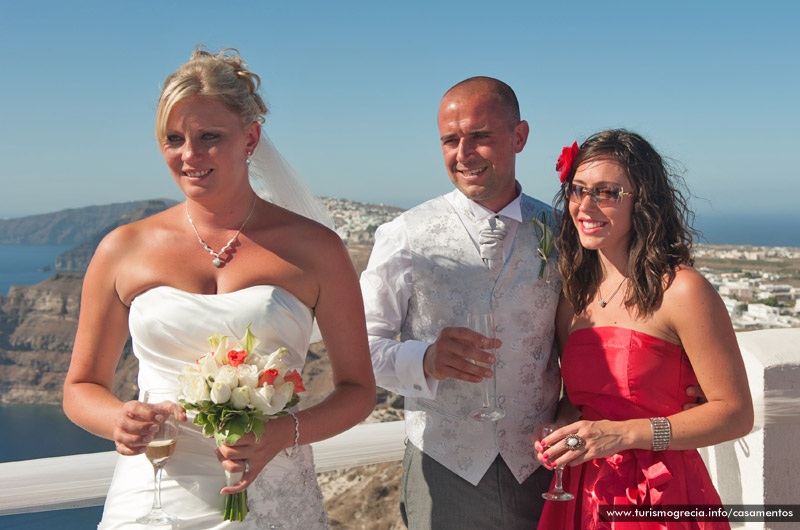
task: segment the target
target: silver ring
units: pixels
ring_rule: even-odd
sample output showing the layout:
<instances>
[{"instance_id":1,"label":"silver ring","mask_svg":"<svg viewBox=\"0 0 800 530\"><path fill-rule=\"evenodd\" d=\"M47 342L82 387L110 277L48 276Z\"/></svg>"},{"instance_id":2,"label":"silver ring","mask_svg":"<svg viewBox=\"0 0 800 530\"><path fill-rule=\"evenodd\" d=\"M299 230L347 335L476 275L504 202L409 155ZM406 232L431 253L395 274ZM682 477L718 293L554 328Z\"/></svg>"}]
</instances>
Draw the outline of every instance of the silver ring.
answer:
<instances>
[{"instance_id":1,"label":"silver ring","mask_svg":"<svg viewBox=\"0 0 800 530\"><path fill-rule=\"evenodd\" d=\"M566 436L564 440L564 444L567 449L571 451L577 451L585 445L585 442L583 438L576 434L571 434Z\"/></svg>"},{"instance_id":2,"label":"silver ring","mask_svg":"<svg viewBox=\"0 0 800 530\"><path fill-rule=\"evenodd\" d=\"M244 473L245 474L249 473L249 463L247 459L242 460L244 461L245 468Z\"/></svg>"}]
</instances>

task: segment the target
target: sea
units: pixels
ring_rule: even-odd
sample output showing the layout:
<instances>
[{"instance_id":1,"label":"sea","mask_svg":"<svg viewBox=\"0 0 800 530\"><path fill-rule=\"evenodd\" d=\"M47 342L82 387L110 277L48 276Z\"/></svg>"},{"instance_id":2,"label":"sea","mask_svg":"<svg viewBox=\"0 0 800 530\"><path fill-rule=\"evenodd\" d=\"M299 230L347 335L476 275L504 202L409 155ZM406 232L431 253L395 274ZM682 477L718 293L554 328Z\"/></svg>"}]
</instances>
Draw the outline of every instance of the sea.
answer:
<instances>
[{"instance_id":1,"label":"sea","mask_svg":"<svg viewBox=\"0 0 800 530\"><path fill-rule=\"evenodd\" d=\"M73 454L114 450L112 443L94 436L73 425L64 415L60 407L21 405L17 406L0 406L0 423L6 432L19 434L0 438L0 462L16 461ZM800 231L796 230L800 214L771 213L757 214L711 214L697 215L695 224L703 233L702 243L719 244L800 247ZM6 296L11 285L31 285L47 279L53 273L55 258L69 247L62 246L0 245L0 296ZM55 527L61 530L80 530L96 528L102 512L102 506L78 509L0 516L0 530L24 529L29 530L50 530Z\"/></svg>"},{"instance_id":2,"label":"sea","mask_svg":"<svg viewBox=\"0 0 800 530\"><path fill-rule=\"evenodd\" d=\"M114 449L113 443L95 436L76 426L67 419L61 408L56 406L18 405L14 406L0 406L0 425L14 436L4 436L0 442L0 463L96 452L110 451ZM54 245L0 245L0 296L6 296L12 285L33 285L46 279L53 274L56 257L70 247ZM101 517L102 506L0 516L0 530L76 530L95 529Z\"/></svg>"}]
</instances>

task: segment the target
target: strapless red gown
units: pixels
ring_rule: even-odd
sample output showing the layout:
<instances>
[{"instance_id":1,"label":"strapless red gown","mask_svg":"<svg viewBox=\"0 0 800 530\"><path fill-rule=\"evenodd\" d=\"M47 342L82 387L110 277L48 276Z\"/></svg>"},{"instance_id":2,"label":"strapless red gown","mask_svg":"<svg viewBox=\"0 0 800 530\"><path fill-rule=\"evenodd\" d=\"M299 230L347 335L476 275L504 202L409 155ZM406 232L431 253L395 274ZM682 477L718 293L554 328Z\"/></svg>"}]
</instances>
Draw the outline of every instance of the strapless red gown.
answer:
<instances>
[{"instance_id":1,"label":"strapless red gown","mask_svg":"<svg viewBox=\"0 0 800 530\"><path fill-rule=\"evenodd\" d=\"M696 385L697 381L687 356L681 346L647 334L619 327L599 327L576 330L567 338L562 358L562 375L570 401L581 410L584 420L623 420L671 415L681 411L684 404L693 400L684 393L687 386ZM564 489L576 496L574 501L547 501L538 528L542 530L591 530L595 529L634 530L677 529L730 530L728 522L645 521L627 522L607 522L600 519L599 506L634 506L679 505L685 507L721 504L704 463L696 450L673 451L628 450L605 458L592 460L580 466L566 468L563 475Z\"/></svg>"}]
</instances>

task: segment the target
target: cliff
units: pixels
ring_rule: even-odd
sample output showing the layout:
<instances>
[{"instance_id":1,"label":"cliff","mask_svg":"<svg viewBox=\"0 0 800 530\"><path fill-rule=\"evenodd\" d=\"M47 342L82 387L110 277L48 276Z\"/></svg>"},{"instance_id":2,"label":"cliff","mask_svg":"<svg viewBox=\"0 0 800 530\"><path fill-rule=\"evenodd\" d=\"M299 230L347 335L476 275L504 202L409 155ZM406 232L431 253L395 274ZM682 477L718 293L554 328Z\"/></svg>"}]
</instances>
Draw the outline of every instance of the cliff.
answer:
<instances>
[{"instance_id":1,"label":"cliff","mask_svg":"<svg viewBox=\"0 0 800 530\"><path fill-rule=\"evenodd\" d=\"M177 202L168 200L153 200L140 203L135 203L137 206L112 222L96 230L93 235L77 246L63 253L57 257L55 263L56 271L67 272L85 272L97 246L106 235L117 227L148 217L173 206Z\"/></svg>"},{"instance_id":2,"label":"cliff","mask_svg":"<svg viewBox=\"0 0 800 530\"><path fill-rule=\"evenodd\" d=\"M34 286L13 286L6 297L0 298L0 404L36 403L60 405L64 379L69 366L71 352L78 321L82 275L60 273ZM136 368L130 345L126 345L118 367L114 390L118 396L128 398L136 394Z\"/></svg>"},{"instance_id":3,"label":"cliff","mask_svg":"<svg viewBox=\"0 0 800 530\"><path fill-rule=\"evenodd\" d=\"M138 201L73 209L67 209L57 212L11 219L0 220L0 244L65 245L77 245L82 243L102 229L110 225L126 215L153 202L161 202L175 204L175 201L160 199L156 201Z\"/></svg>"}]
</instances>

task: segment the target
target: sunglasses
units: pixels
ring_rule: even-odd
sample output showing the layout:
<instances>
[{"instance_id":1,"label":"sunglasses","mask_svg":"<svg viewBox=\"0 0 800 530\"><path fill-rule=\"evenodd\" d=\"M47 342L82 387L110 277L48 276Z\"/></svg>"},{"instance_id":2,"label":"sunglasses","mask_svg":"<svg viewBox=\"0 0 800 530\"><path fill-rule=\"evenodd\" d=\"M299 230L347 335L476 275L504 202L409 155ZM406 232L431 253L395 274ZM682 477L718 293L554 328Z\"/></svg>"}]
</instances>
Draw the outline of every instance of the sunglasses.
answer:
<instances>
[{"instance_id":1,"label":"sunglasses","mask_svg":"<svg viewBox=\"0 0 800 530\"><path fill-rule=\"evenodd\" d=\"M594 203L602 204L612 202L617 203L621 202L625 196L633 195L633 193L625 192L621 186L586 187L570 183L565 188L565 194L569 201L580 204L586 196L589 196Z\"/></svg>"}]
</instances>

